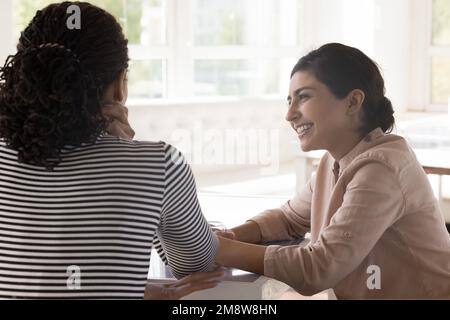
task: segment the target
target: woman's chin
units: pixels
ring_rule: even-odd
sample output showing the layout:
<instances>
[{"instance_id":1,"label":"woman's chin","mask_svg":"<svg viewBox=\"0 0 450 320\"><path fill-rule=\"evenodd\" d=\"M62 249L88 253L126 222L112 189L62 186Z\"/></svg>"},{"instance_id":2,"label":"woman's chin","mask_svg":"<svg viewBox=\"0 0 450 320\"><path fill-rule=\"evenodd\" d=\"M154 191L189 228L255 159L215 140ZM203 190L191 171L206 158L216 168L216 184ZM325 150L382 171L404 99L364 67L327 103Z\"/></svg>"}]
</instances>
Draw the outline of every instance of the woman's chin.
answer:
<instances>
[{"instance_id":1,"label":"woman's chin","mask_svg":"<svg viewBox=\"0 0 450 320\"><path fill-rule=\"evenodd\" d=\"M312 141L310 137L306 137L302 139L300 139L300 146L303 152L307 152L316 150L320 150L322 146L320 145L319 145L313 141Z\"/></svg>"},{"instance_id":2,"label":"woman's chin","mask_svg":"<svg viewBox=\"0 0 450 320\"><path fill-rule=\"evenodd\" d=\"M317 149L315 148L314 147L313 136L314 132L314 128L311 128L307 133L301 136L299 135L298 137L300 141L300 146L302 150L302 151L306 152L311 151Z\"/></svg>"},{"instance_id":3,"label":"woman's chin","mask_svg":"<svg viewBox=\"0 0 450 320\"><path fill-rule=\"evenodd\" d=\"M300 141L300 146L303 152L305 152L312 151L313 150L310 144L305 141Z\"/></svg>"}]
</instances>

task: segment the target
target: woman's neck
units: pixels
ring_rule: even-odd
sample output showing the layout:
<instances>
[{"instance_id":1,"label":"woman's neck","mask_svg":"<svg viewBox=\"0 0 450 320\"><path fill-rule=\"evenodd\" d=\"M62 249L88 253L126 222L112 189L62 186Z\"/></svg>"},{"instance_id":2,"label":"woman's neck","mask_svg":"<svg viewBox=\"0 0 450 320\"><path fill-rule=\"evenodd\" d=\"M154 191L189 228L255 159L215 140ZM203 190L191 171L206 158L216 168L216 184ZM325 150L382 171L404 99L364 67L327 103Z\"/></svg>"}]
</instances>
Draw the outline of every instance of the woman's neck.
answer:
<instances>
[{"instance_id":1,"label":"woman's neck","mask_svg":"<svg viewBox=\"0 0 450 320\"><path fill-rule=\"evenodd\" d=\"M340 142L327 150L335 160L336 161L338 162L346 155L352 150L356 147L356 146L363 138L361 134L352 132L339 138Z\"/></svg>"}]
</instances>

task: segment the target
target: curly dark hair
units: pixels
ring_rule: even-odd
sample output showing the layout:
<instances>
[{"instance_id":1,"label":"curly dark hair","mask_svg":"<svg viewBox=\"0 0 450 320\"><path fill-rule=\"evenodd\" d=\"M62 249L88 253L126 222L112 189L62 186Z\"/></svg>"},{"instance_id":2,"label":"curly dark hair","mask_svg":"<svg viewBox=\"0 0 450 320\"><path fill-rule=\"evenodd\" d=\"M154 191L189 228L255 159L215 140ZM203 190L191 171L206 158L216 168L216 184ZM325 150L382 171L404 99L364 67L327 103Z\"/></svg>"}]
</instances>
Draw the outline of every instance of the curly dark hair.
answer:
<instances>
[{"instance_id":1,"label":"curly dark hair","mask_svg":"<svg viewBox=\"0 0 450 320\"><path fill-rule=\"evenodd\" d=\"M85 2L64 2L50 5L38 11L30 23L22 33L17 48L17 54L8 57L3 68L0 68L0 136L9 148L17 150L19 162L41 166L51 170L61 162L60 154L63 147L68 145L77 147L85 143L94 143L99 135L105 131L108 122L101 112L101 100L109 85L113 83L119 74L128 68L128 56L127 41L118 22L112 15L100 8ZM72 5L78 5L81 13L81 29L68 29L67 20L70 16L67 12L67 8Z\"/></svg>"}]
</instances>

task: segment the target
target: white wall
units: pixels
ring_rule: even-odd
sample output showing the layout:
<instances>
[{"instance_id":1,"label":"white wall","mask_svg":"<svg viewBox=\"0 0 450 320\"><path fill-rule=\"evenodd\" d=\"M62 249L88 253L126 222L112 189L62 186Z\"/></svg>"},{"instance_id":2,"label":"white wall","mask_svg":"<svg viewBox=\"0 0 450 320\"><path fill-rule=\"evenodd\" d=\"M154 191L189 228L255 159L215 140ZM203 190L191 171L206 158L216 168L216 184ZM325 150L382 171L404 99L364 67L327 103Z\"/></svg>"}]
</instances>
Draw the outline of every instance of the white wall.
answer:
<instances>
[{"instance_id":1,"label":"white wall","mask_svg":"<svg viewBox=\"0 0 450 320\"><path fill-rule=\"evenodd\" d=\"M344 42L342 28L342 10L343 12L342 4L343 0L305 0L304 9L305 14L304 19L303 45L305 52L316 48L327 42Z\"/></svg>"},{"instance_id":2,"label":"white wall","mask_svg":"<svg viewBox=\"0 0 450 320\"><path fill-rule=\"evenodd\" d=\"M411 66L412 51L427 44L415 43L416 49L412 45L411 40L413 31L411 27L414 22L412 11L414 1L408 0L306 0L305 7L306 11L304 37L304 44L305 52L328 42L339 42L359 48L377 62L381 68L386 81L387 95L392 100L395 110L399 113L405 110L412 105L410 88Z\"/></svg>"},{"instance_id":3,"label":"white wall","mask_svg":"<svg viewBox=\"0 0 450 320\"><path fill-rule=\"evenodd\" d=\"M374 49L374 56L382 69L385 78L386 94L392 100L394 107L397 112L405 111L407 108L412 106L410 89L411 69L411 53L414 49L411 44L412 33L412 2L409 0L376 0L377 12L379 12L375 20Z\"/></svg>"},{"instance_id":4,"label":"white wall","mask_svg":"<svg viewBox=\"0 0 450 320\"><path fill-rule=\"evenodd\" d=\"M257 169L259 175L268 175L279 174L282 165L293 161L295 156L291 141L295 138L295 134L285 120L285 101L278 99L257 100L251 99L224 99L220 102L203 100L192 102L155 102L151 105L135 106L130 101L129 120L136 132L135 139L155 141L162 140L172 144L182 151L193 168L196 174L208 174L214 172L247 169Z\"/></svg>"}]
</instances>

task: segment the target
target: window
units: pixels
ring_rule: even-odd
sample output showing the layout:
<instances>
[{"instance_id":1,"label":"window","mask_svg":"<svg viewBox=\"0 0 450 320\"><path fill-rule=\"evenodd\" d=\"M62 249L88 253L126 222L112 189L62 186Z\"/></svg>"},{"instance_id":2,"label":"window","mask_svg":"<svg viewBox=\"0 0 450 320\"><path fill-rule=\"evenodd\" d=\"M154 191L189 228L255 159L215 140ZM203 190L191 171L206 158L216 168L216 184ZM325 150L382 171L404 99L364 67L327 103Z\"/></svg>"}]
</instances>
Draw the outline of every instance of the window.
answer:
<instances>
[{"instance_id":1,"label":"window","mask_svg":"<svg viewBox=\"0 0 450 320\"><path fill-rule=\"evenodd\" d=\"M130 75L130 99L140 99L233 96L246 96L283 95L288 85L288 75L300 53L302 0L226 0L91 0L92 3L106 9L119 19L129 40L131 62ZM26 26L37 10L55 1L45 0L13 0L13 6L16 36Z\"/></svg>"},{"instance_id":2,"label":"window","mask_svg":"<svg viewBox=\"0 0 450 320\"><path fill-rule=\"evenodd\" d=\"M129 42L131 60L130 87L130 96L138 98L161 98L165 95L166 89L164 81L167 62L167 56L162 53L161 47L165 46L167 42L166 35L166 27L165 0L126 0L122 1L112 0L91 0L90 2L103 8L118 18L121 23ZM23 30L32 18L37 10L43 8L47 5L57 1L45 0L13 0L14 24L14 29L17 39L21 30ZM146 48L155 47L154 52L150 55L145 55ZM143 50L144 55L140 54Z\"/></svg>"},{"instance_id":3,"label":"window","mask_svg":"<svg viewBox=\"0 0 450 320\"><path fill-rule=\"evenodd\" d=\"M430 58L430 93L429 91L431 105L446 105L450 103L450 82L449 78L450 70L450 2L447 0L433 0L432 4L431 35L431 40L429 52Z\"/></svg>"}]
</instances>

